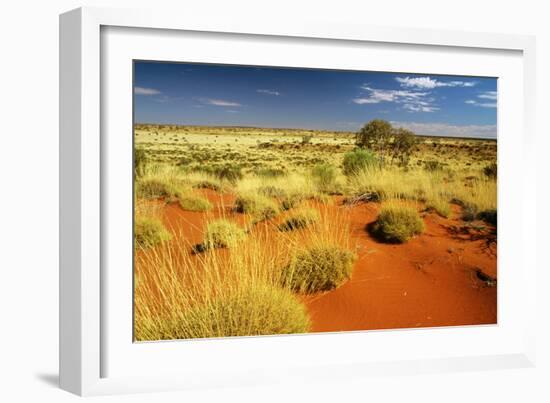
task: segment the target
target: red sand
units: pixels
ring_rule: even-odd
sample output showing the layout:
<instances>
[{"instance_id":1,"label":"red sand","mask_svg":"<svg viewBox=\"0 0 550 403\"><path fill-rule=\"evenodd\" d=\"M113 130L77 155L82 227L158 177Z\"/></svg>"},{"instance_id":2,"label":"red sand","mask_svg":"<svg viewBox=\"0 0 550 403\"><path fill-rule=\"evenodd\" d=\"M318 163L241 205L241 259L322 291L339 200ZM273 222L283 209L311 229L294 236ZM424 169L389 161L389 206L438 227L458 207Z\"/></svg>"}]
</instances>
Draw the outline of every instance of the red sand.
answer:
<instances>
[{"instance_id":1,"label":"red sand","mask_svg":"<svg viewBox=\"0 0 550 403\"><path fill-rule=\"evenodd\" d=\"M405 244L399 245L388 245L373 240L365 229L366 224L375 221L379 205L369 203L355 206L351 210L352 236L357 245L358 260L355 265L352 279L337 289L308 300L307 305L313 320L313 331L333 331L485 324L497 323L497 287L489 287L477 277L475 270L479 269L496 279L496 248L487 248L485 239L474 241L453 238L449 233L450 226L461 226L461 221L454 219L444 219L432 213L425 216L426 229L423 234Z\"/></svg>"},{"instance_id":2,"label":"red sand","mask_svg":"<svg viewBox=\"0 0 550 403\"><path fill-rule=\"evenodd\" d=\"M496 279L496 242L488 245L487 234L470 234L455 230L465 225L458 218L458 206L454 209L453 217L445 219L431 213L424 217L426 228L424 233L405 244L395 245L380 243L373 239L366 230L366 225L376 220L379 207L377 203L364 203L350 207L338 205L330 208L341 208L350 209L352 240L358 256L351 279L339 288L326 293L303 298L312 318L314 332L485 324L494 324L497 320L497 287L488 285L477 277L476 270ZM176 204L165 206L165 224L175 232L183 233L186 239L193 243L200 243L203 237L202 233L206 218L215 218L225 216L244 224L243 216L229 211L234 198L204 189L203 194L216 206L211 212L205 213L184 211Z\"/></svg>"}]
</instances>

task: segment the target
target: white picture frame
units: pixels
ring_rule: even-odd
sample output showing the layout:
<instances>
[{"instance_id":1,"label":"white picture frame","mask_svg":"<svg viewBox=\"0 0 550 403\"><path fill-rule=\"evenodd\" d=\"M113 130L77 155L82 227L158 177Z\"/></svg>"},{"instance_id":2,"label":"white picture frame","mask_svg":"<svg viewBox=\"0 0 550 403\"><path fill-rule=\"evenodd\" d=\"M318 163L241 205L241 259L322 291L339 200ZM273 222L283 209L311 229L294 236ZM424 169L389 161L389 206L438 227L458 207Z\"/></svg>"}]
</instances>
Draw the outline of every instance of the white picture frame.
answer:
<instances>
[{"instance_id":1,"label":"white picture frame","mask_svg":"<svg viewBox=\"0 0 550 403\"><path fill-rule=\"evenodd\" d=\"M82 395L146 392L165 390L325 379L330 380L384 373L389 375L465 370L530 367L535 363L535 317L535 282L525 280L536 277L535 242L527 242L526 233L536 233L534 200L528 196L534 187L534 158L535 46L534 38L527 36L376 27L309 21L296 25L274 21L209 20L156 11L82 8L60 15L60 383L63 389ZM115 327L127 321L128 289L121 290L121 305L114 305L109 295L121 285L105 271L111 257L104 232L115 215L106 213L125 173L109 162L109 148L125 149L125 143L112 141L112 128L127 128L132 115L111 123L107 103L126 111L132 92L125 79L115 86L106 77L117 73L117 67L136 57L132 46L121 46L139 32L143 35L140 40L142 58L171 60L170 49L186 33L192 33L194 40L214 35L211 42L246 40L292 51L291 44L310 47L311 61L317 57L311 47L314 40L336 52L345 47L361 51L361 46L394 47L398 52L410 47L412 52L443 53L452 59L454 52L469 52L480 58L488 57L470 72L490 73L499 55L513 55L498 67L506 79L498 111L522 110L512 117L499 117L499 194L512 184L525 190L507 198L504 209L499 208L499 260L504 256L521 269L499 278L499 325L486 327L469 327L380 332L353 332L342 334L249 338L210 341L133 344L126 337L128 326ZM356 345L367 340L371 343L396 343L393 355L381 347L379 356L370 351L372 360L359 355L343 360L315 359L313 348L337 343ZM191 61L273 63L278 54L263 57L260 51L247 56L235 43L234 51L240 58L234 61L225 53L207 56L197 51ZM501 252L501 235L506 246L506 228L516 228L522 242L511 252L506 248ZM117 48L121 62L112 66L102 58L111 57L107 47ZM280 348L300 350L303 354L293 362L280 353ZM163 367L166 371L133 371L136 362L143 362L146 368ZM520 153L521 168L507 166L513 152ZM460 74L460 66L445 67L444 56L436 67ZM506 205L520 212L507 225ZM500 305L507 296L521 299L521 303L504 305L503 311ZM414 345L418 353L409 354L403 349ZM239 365L222 365L240 356ZM516 138L507 134L512 128L522 134ZM339 67L351 67L344 57ZM129 149L119 166L128 161ZM105 32L115 35L106 42ZM411 61L410 69L422 68ZM497 340L489 349L487 340ZM213 348L221 358L208 353ZM446 349L450 344L458 347L452 351ZM199 49L189 41L189 49ZM310 63L304 57L300 66ZM289 65L282 58L279 65ZM188 357L182 365L181 356ZM438 349L433 346L444 341Z\"/></svg>"}]
</instances>

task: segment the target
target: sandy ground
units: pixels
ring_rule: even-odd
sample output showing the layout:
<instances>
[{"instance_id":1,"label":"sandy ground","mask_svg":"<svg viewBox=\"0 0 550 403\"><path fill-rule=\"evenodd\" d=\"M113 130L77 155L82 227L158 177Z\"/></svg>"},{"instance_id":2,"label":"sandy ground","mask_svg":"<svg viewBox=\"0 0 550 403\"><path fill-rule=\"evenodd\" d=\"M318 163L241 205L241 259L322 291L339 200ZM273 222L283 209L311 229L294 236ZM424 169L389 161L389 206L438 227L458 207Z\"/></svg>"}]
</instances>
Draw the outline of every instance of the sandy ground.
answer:
<instances>
[{"instance_id":1,"label":"sandy ground","mask_svg":"<svg viewBox=\"0 0 550 403\"><path fill-rule=\"evenodd\" d=\"M352 242L356 247L358 258L355 264L351 280L333 291L303 298L311 316L314 332L467 325L492 324L497 323L497 295L496 278L496 238L492 234L493 228L473 229L457 218L459 214L459 206L453 206L453 214L448 220L433 213L425 214L426 231L406 244L396 245L380 243L371 237L366 229L367 225L376 220L379 205L375 203L363 203L352 206L342 206L339 198L331 208L349 208L351 222ZM165 224L174 231L183 233L188 241L194 244L202 241L206 214L184 211L176 204L164 206ZM210 191L202 191L216 206L208 215L210 219L225 215L244 224L244 217L239 214L232 215L229 208L234 200L231 195L220 195Z\"/></svg>"}]
</instances>

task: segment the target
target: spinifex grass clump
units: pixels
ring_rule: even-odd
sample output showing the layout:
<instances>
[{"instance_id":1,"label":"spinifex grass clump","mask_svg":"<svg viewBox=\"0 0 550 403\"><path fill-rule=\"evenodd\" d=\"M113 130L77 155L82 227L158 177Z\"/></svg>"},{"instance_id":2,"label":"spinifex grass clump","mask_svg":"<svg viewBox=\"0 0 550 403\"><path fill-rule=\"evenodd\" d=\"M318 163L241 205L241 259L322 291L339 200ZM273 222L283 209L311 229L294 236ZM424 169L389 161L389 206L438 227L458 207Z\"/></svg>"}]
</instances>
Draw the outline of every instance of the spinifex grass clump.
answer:
<instances>
[{"instance_id":1,"label":"spinifex grass clump","mask_svg":"<svg viewBox=\"0 0 550 403\"><path fill-rule=\"evenodd\" d=\"M414 236L424 232L424 223L418 212L415 208L395 203L383 206L380 212L377 220L372 227L372 232L383 241L397 243L403 243L408 241Z\"/></svg>"},{"instance_id":2,"label":"spinifex grass clump","mask_svg":"<svg viewBox=\"0 0 550 403\"><path fill-rule=\"evenodd\" d=\"M161 178L149 177L136 181L136 196L140 198L150 199L159 198L171 198L175 197L179 194L180 190L175 184L168 180Z\"/></svg>"},{"instance_id":3,"label":"spinifex grass clump","mask_svg":"<svg viewBox=\"0 0 550 403\"><path fill-rule=\"evenodd\" d=\"M280 268L287 258L286 241L274 236L267 226L258 226L254 235L229 252L213 250L209 253L193 254L190 248L173 242L162 244L158 247L136 255L134 304L135 308L134 335L136 341L171 339L300 333L309 331L310 322L305 308L291 291L280 284Z\"/></svg>"},{"instance_id":4,"label":"spinifex grass clump","mask_svg":"<svg viewBox=\"0 0 550 403\"><path fill-rule=\"evenodd\" d=\"M164 241L171 239L171 235L170 234L163 225L160 219L153 217L136 217L135 221L134 238L134 246L137 248L146 248L154 246Z\"/></svg>"},{"instance_id":5,"label":"spinifex grass clump","mask_svg":"<svg viewBox=\"0 0 550 403\"><path fill-rule=\"evenodd\" d=\"M258 192L263 195L269 197L275 198L278 202L282 210L288 210L297 206L304 200L304 195L294 189L287 190L276 186L270 185L258 188Z\"/></svg>"},{"instance_id":6,"label":"spinifex grass clump","mask_svg":"<svg viewBox=\"0 0 550 403\"><path fill-rule=\"evenodd\" d=\"M307 333L311 324L305 308L290 291L269 285L257 285L259 286L237 292L220 292L220 295L208 301L186 310L182 315L164 324L158 337L160 339L177 339L263 335Z\"/></svg>"},{"instance_id":7,"label":"spinifex grass clump","mask_svg":"<svg viewBox=\"0 0 550 403\"><path fill-rule=\"evenodd\" d=\"M361 149L358 148L345 154L342 165L344 175L349 176L357 175L357 174L370 168L376 168L380 166L379 161L375 154L367 150Z\"/></svg>"},{"instance_id":8,"label":"spinifex grass clump","mask_svg":"<svg viewBox=\"0 0 550 403\"><path fill-rule=\"evenodd\" d=\"M203 197L195 195L190 194L186 195L182 195L177 198L182 209L190 211L208 211L213 207L209 200Z\"/></svg>"},{"instance_id":9,"label":"spinifex grass clump","mask_svg":"<svg viewBox=\"0 0 550 403\"><path fill-rule=\"evenodd\" d=\"M337 176L337 172L335 167L329 164L320 164L312 167L311 173L313 180L320 192L329 193L334 191L337 185L336 180Z\"/></svg>"},{"instance_id":10,"label":"spinifex grass clump","mask_svg":"<svg viewBox=\"0 0 550 403\"><path fill-rule=\"evenodd\" d=\"M348 250L342 249L336 246L325 246L320 245L311 247L299 252L293 256L289 265L285 267L282 273L282 283L299 292L308 293L313 293L321 291L327 291L336 288L350 278L353 268L353 264L356 258L355 254Z\"/></svg>"},{"instance_id":11,"label":"spinifex grass clump","mask_svg":"<svg viewBox=\"0 0 550 403\"><path fill-rule=\"evenodd\" d=\"M285 231L279 232L286 246L288 256L280 271L280 283L284 286L303 293L312 293L329 290L339 286L351 277L354 262L356 258L350 235L350 219L348 211L329 206L323 206L319 208L317 222L298 231Z\"/></svg>"},{"instance_id":12,"label":"spinifex grass clump","mask_svg":"<svg viewBox=\"0 0 550 403\"><path fill-rule=\"evenodd\" d=\"M288 216L278 227L279 231L291 231L305 228L316 223L320 220L320 215L317 210L312 208L302 209Z\"/></svg>"},{"instance_id":13,"label":"spinifex grass clump","mask_svg":"<svg viewBox=\"0 0 550 403\"><path fill-rule=\"evenodd\" d=\"M220 167L216 167L213 172L215 176L221 180L226 180L232 183L234 183L243 177L243 175L240 166L236 165L227 164Z\"/></svg>"},{"instance_id":14,"label":"spinifex grass clump","mask_svg":"<svg viewBox=\"0 0 550 403\"><path fill-rule=\"evenodd\" d=\"M260 168L253 171L254 174L261 177L270 178L275 178L287 175L287 171L283 169L277 168L263 167L265 168Z\"/></svg>"},{"instance_id":15,"label":"spinifex grass clump","mask_svg":"<svg viewBox=\"0 0 550 403\"><path fill-rule=\"evenodd\" d=\"M258 194L248 193L250 194L243 194L237 197L235 201L234 208L235 211L252 215L256 221L266 220L275 217L279 212L279 208L276 202L265 196Z\"/></svg>"},{"instance_id":16,"label":"spinifex grass clump","mask_svg":"<svg viewBox=\"0 0 550 403\"><path fill-rule=\"evenodd\" d=\"M222 191L222 186L214 181L206 179L204 180L200 180L196 182L193 186L194 188L201 189L208 189L216 191Z\"/></svg>"},{"instance_id":17,"label":"spinifex grass clump","mask_svg":"<svg viewBox=\"0 0 550 403\"><path fill-rule=\"evenodd\" d=\"M300 205L304 198L303 194L297 193L290 193L286 195L286 196L279 200L280 201L281 209L284 210L288 210L296 207Z\"/></svg>"},{"instance_id":18,"label":"spinifex grass clump","mask_svg":"<svg viewBox=\"0 0 550 403\"><path fill-rule=\"evenodd\" d=\"M148 160L147 152L142 148L137 147L134 151L134 172L136 177L140 177L144 175L145 173L146 167Z\"/></svg>"},{"instance_id":19,"label":"spinifex grass clump","mask_svg":"<svg viewBox=\"0 0 550 403\"><path fill-rule=\"evenodd\" d=\"M434 211L439 215L442 217L447 218L451 215L451 211L450 204L444 200L439 198L440 199L434 199L427 201L426 205L426 209L430 211Z\"/></svg>"},{"instance_id":20,"label":"spinifex grass clump","mask_svg":"<svg viewBox=\"0 0 550 403\"><path fill-rule=\"evenodd\" d=\"M228 248L236 246L241 241L245 238L246 234L245 231L236 224L230 221L224 219L220 219L208 223L206 228L204 246L207 248Z\"/></svg>"},{"instance_id":21,"label":"spinifex grass clump","mask_svg":"<svg viewBox=\"0 0 550 403\"><path fill-rule=\"evenodd\" d=\"M279 199L279 198L283 198L287 196L287 191L283 188L272 185L268 185L266 186L262 186L258 188L258 192L263 195L269 197L273 197Z\"/></svg>"}]
</instances>

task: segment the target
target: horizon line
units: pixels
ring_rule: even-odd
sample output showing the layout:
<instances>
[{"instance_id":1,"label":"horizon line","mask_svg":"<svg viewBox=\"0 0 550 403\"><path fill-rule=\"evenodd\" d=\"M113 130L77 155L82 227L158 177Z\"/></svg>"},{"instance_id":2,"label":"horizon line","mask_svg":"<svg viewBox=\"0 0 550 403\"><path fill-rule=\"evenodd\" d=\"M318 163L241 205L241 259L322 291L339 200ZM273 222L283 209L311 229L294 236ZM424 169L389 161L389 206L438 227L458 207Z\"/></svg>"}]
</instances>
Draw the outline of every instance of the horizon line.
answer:
<instances>
[{"instance_id":1,"label":"horizon line","mask_svg":"<svg viewBox=\"0 0 550 403\"><path fill-rule=\"evenodd\" d=\"M223 128L234 128L257 129L287 130L296 131L305 131L322 132L333 133L356 134L359 129L354 131L344 130L322 129L317 129L294 127L282 127L260 126L232 125L209 125L191 124L169 123L136 122L134 122L133 126L140 125L174 126L181 127L200 127ZM437 135L433 134L425 134L413 132L416 136L425 137L440 137L458 139L488 140L497 141L498 136L494 137L468 136L458 136L441 134Z\"/></svg>"}]
</instances>

